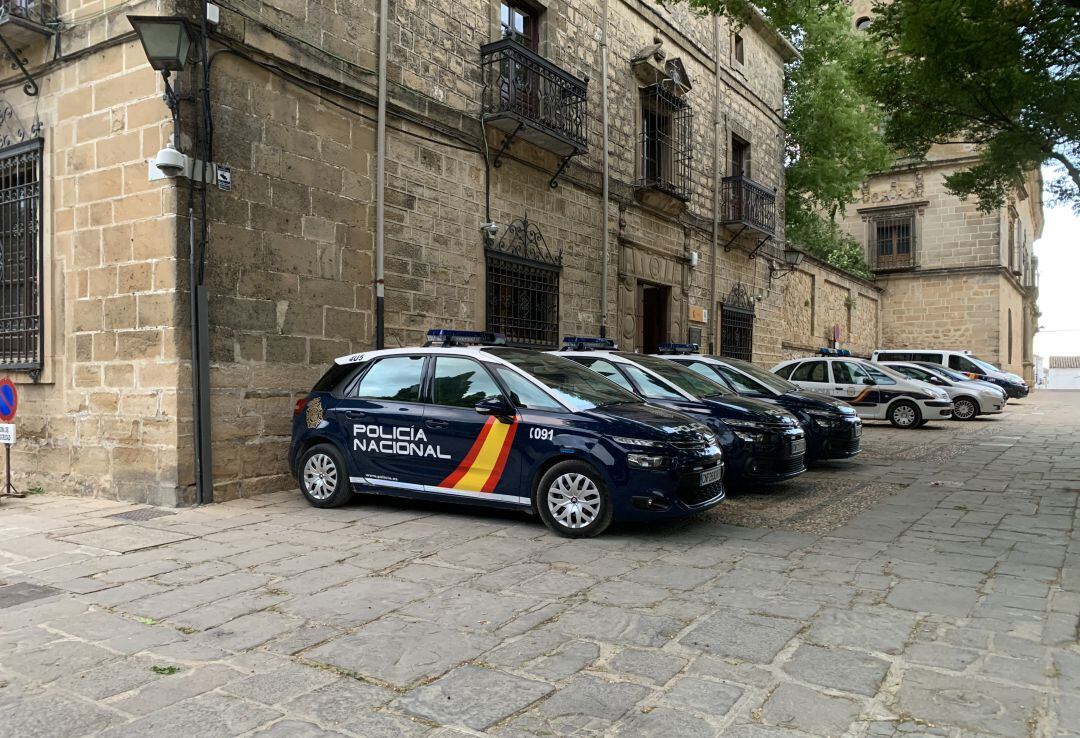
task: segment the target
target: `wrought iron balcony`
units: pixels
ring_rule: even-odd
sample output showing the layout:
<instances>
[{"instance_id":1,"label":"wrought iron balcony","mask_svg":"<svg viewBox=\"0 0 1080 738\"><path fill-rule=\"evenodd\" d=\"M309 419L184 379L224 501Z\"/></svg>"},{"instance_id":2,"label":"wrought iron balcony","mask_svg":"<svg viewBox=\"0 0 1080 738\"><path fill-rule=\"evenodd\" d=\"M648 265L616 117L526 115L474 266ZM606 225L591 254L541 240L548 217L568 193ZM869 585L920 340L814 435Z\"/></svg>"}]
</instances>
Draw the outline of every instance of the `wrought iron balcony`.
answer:
<instances>
[{"instance_id":1,"label":"wrought iron balcony","mask_svg":"<svg viewBox=\"0 0 1080 738\"><path fill-rule=\"evenodd\" d=\"M507 134L507 144L517 136L564 158L564 166L569 157L583 153L587 150L587 80L576 77L513 40L508 38L481 46L481 62L484 82L483 101L483 119L485 124L500 129Z\"/></svg>"},{"instance_id":2,"label":"wrought iron balcony","mask_svg":"<svg viewBox=\"0 0 1080 738\"><path fill-rule=\"evenodd\" d=\"M915 255L913 250L890 253L874 253L871 269L875 271L884 271L910 269L916 265L915 260Z\"/></svg>"},{"instance_id":3,"label":"wrought iron balcony","mask_svg":"<svg viewBox=\"0 0 1080 738\"><path fill-rule=\"evenodd\" d=\"M742 175L725 177L722 181L722 201L721 222L725 225L740 225L768 236L774 235L776 228L776 202L775 191L765 187Z\"/></svg>"},{"instance_id":4,"label":"wrought iron balcony","mask_svg":"<svg viewBox=\"0 0 1080 738\"><path fill-rule=\"evenodd\" d=\"M21 48L41 38L54 34L57 23L57 13L55 3L51 0L0 0L0 31L7 42L16 48Z\"/></svg>"}]
</instances>

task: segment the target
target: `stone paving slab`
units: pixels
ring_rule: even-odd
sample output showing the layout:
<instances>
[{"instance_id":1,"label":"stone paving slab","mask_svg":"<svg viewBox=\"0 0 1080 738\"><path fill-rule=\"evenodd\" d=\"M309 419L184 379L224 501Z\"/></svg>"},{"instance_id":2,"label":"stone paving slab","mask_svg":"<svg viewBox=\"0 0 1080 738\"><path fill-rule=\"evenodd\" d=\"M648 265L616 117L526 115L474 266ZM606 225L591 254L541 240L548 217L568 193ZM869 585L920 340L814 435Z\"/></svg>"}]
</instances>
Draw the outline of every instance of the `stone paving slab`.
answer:
<instances>
[{"instance_id":1,"label":"stone paving slab","mask_svg":"<svg viewBox=\"0 0 1080 738\"><path fill-rule=\"evenodd\" d=\"M537 521L519 514L370 498L336 510L316 510L293 493L268 494L130 523L109 516L146 506L44 495L4 503L0 518L0 735L27 736L438 736L693 736L893 738L928 735L955 738L1080 736L1080 519L1080 393L1057 393L1010 404L1004 416L903 431L868 423L862 456L821 465L797 480L765 490L746 490L698 519L650 526L615 526L602 538L570 541L550 535Z\"/></svg>"}]
</instances>

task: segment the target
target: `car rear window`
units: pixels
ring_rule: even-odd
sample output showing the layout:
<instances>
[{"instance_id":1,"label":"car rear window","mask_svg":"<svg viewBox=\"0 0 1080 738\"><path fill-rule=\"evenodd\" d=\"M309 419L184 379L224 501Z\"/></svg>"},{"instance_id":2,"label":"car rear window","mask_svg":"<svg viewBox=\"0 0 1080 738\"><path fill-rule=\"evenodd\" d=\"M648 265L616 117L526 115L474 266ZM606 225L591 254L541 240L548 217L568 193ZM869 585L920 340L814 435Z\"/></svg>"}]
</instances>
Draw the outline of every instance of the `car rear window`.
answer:
<instances>
[{"instance_id":1,"label":"car rear window","mask_svg":"<svg viewBox=\"0 0 1080 738\"><path fill-rule=\"evenodd\" d=\"M312 392L332 392L340 386L359 366L355 364L335 364L328 369L316 383L312 389Z\"/></svg>"}]
</instances>

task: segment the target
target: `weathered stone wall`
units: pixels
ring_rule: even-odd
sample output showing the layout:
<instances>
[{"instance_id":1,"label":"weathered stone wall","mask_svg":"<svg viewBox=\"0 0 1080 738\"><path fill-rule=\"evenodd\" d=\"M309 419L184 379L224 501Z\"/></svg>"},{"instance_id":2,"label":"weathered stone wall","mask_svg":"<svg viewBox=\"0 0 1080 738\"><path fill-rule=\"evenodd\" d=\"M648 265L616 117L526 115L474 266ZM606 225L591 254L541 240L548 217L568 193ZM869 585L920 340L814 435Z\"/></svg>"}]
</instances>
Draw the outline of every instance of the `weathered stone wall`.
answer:
<instances>
[{"instance_id":1,"label":"weathered stone wall","mask_svg":"<svg viewBox=\"0 0 1080 738\"><path fill-rule=\"evenodd\" d=\"M17 74L6 76L1 95L27 127L37 118L44 143L44 260L42 288L46 297L44 368L36 382L24 371L9 374L20 385L19 440L13 451L13 467L19 487L40 486L52 491L173 504L184 498L183 437L189 435L190 395L183 390L183 362L178 358L184 310L177 293L177 189L164 182L148 182L146 158L152 158L171 134L168 109L161 103L161 77L149 67L138 41L122 38L130 29L123 17L127 13L170 13L172 7L156 1L134 5L111 2L81 8L60 6L66 29L61 36L61 53L75 58L38 76L39 96L28 99ZM53 60L53 40L46 40L23 50L32 70Z\"/></svg>"},{"instance_id":2,"label":"weathered stone wall","mask_svg":"<svg viewBox=\"0 0 1080 738\"><path fill-rule=\"evenodd\" d=\"M784 307L782 315L784 327L781 359L799 357L833 345L834 326L839 326L839 348L847 349L855 356L869 357L873 350L878 347L881 337L881 289L872 282L841 271L807 255L795 272L775 282L783 295Z\"/></svg>"}]
</instances>

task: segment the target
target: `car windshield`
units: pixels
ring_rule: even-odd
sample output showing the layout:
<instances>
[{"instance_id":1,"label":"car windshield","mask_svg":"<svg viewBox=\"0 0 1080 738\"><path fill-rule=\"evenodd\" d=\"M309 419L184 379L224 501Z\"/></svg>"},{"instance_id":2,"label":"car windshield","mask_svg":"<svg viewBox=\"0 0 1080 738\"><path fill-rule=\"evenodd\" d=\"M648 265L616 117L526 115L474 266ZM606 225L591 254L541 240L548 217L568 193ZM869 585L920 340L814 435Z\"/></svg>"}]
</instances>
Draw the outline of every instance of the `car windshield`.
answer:
<instances>
[{"instance_id":1,"label":"car windshield","mask_svg":"<svg viewBox=\"0 0 1080 738\"><path fill-rule=\"evenodd\" d=\"M575 412L611 404L641 402L639 398L596 373L567 359L530 350L509 348L490 348L484 350L519 368L548 389L564 404Z\"/></svg>"},{"instance_id":2,"label":"car windshield","mask_svg":"<svg viewBox=\"0 0 1080 738\"><path fill-rule=\"evenodd\" d=\"M911 378L900 373L891 367L881 364L870 364L869 362L861 361L858 364L872 377L876 377L875 372L882 374L895 380L909 381Z\"/></svg>"},{"instance_id":3,"label":"car windshield","mask_svg":"<svg viewBox=\"0 0 1080 738\"><path fill-rule=\"evenodd\" d=\"M778 394L784 394L789 392L798 391L798 387L792 383L768 371L764 370L749 362L725 357L716 357L717 359L746 374Z\"/></svg>"},{"instance_id":4,"label":"car windshield","mask_svg":"<svg viewBox=\"0 0 1080 738\"><path fill-rule=\"evenodd\" d=\"M986 372L993 373L1002 373L1002 370L986 361L970 355L966 357L966 358Z\"/></svg>"},{"instance_id":5,"label":"car windshield","mask_svg":"<svg viewBox=\"0 0 1080 738\"><path fill-rule=\"evenodd\" d=\"M653 372L685 392L697 397L708 397L735 394L723 385L713 381L682 365L667 359L623 352L619 352L615 355L625 358L646 369Z\"/></svg>"}]
</instances>

